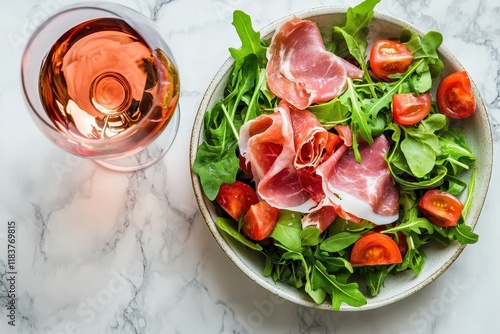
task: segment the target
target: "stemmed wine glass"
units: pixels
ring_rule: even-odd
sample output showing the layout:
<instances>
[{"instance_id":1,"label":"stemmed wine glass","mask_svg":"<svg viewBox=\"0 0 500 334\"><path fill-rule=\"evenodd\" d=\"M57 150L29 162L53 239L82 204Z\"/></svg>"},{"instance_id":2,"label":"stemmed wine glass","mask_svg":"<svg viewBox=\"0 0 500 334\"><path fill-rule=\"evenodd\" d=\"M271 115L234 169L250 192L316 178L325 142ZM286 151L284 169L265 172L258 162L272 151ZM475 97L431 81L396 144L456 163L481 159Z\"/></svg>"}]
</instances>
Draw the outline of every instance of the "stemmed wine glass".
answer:
<instances>
[{"instance_id":1,"label":"stemmed wine glass","mask_svg":"<svg viewBox=\"0 0 500 334\"><path fill-rule=\"evenodd\" d=\"M179 74L171 51L152 22L140 13L122 5L104 2L98 3L84 2L62 9L47 20L36 30L28 42L22 58L22 85L27 106L37 126L53 142L70 153L93 159L100 164L114 170L131 171L147 167L162 158L174 140L178 129L180 116L178 103L180 88Z\"/></svg>"}]
</instances>

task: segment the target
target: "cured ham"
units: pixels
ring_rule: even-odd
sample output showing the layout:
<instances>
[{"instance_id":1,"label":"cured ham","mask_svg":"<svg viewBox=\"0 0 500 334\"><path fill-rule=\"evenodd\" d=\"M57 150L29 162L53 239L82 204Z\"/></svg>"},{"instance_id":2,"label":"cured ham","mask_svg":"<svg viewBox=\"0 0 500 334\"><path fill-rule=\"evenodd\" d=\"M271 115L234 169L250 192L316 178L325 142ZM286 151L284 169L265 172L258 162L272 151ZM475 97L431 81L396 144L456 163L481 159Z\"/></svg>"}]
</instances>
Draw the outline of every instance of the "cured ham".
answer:
<instances>
[{"instance_id":1,"label":"cured ham","mask_svg":"<svg viewBox=\"0 0 500 334\"><path fill-rule=\"evenodd\" d=\"M282 25L274 34L267 52L268 63L266 68L267 84L270 90L277 96L299 109L305 109L313 103L328 101L344 92L347 85L347 77L361 78L363 73L360 69L325 49L321 34L315 22L294 17Z\"/></svg>"},{"instance_id":2,"label":"cured ham","mask_svg":"<svg viewBox=\"0 0 500 334\"><path fill-rule=\"evenodd\" d=\"M292 106L288 106L292 123L294 141L296 152L294 163L295 167L299 169L306 167L313 167L314 169L323 161L330 156L336 147L341 145L342 141L338 136L333 133L326 131L319 122L314 114L306 110L298 110ZM279 107L286 108L286 104L282 103Z\"/></svg>"},{"instance_id":3,"label":"cured ham","mask_svg":"<svg viewBox=\"0 0 500 334\"><path fill-rule=\"evenodd\" d=\"M296 154L290 111L286 103L282 102L274 114L262 115L253 120L246 123L240 128L240 153L251 167L252 173L257 186L257 193L260 198L268 202L271 206L281 209L287 209L302 212L309 212L316 204L309 194L301 185L297 171L294 164Z\"/></svg>"},{"instance_id":4,"label":"cured ham","mask_svg":"<svg viewBox=\"0 0 500 334\"><path fill-rule=\"evenodd\" d=\"M318 168L317 172L323 179L324 192L334 205L339 206L345 213L353 215L359 218L368 220L376 224L388 224L398 220L399 200L399 192L394 183L384 157L389 147L389 143L384 136L378 136L372 145L364 142L359 145L361 160L360 164L356 161L353 150L345 148L345 152L339 159L334 154Z\"/></svg>"},{"instance_id":5,"label":"cured ham","mask_svg":"<svg viewBox=\"0 0 500 334\"><path fill-rule=\"evenodd\" d=\"M390 144L384 136L376 137L372 146L365 142L359 144L361 163L356 162L351 144L352 135L349 126L337 126L338 136L323 129L313 114L306 110L298 110L282 100L274 113L262 115L244 124L240 131L240 152L245 164L250 166L251 172L256 183L258 196L276 208L292 210L308 214L304 217L303 226L315 225L324 229L337 215L355 222L365 219L377 224L387 224L398 219L399 195L384 157Z\"/></svg>"},{"instance_id":6,"label":"cured ham","mask_svg":"<svg viewBox=\"0 0 500 334\"><path fill-rule=\"evenodd\" d=\"M322 232L328 228L332 223L338 215L334 206L330 205L322 205L317 210L310 213L304 216L301 222L303 230L307 227L312 226L316 227Z\"/></svg>"},{"instance_id":7,"label":"cured ham","mask_svg":"<svg viewBox=\"0 0 500 334\"><path fill-rule=\"evenodd\" d=\"M257 185L257 192L259 196L278 208L294 210L301 212L310 212L325 196L323 191L322 180L316 173L316 168L331 155L342 142L338 136L325 130L314 115L306 110L299 110L290 105L285 101L281 101L275 113L261 116L243 125L240 131L240 152L244 160L245 165L250 165L253 178Z\"/></svg>"}]
</instances>

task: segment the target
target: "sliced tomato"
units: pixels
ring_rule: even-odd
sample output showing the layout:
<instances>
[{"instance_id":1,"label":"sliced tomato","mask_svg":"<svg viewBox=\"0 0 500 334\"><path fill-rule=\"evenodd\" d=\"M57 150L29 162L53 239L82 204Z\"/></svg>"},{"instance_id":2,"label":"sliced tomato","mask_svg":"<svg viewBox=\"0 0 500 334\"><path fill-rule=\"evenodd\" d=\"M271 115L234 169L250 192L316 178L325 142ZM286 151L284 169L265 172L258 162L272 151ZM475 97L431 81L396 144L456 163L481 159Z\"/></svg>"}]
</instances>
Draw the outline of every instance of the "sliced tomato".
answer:
<instances>
[{"instance_id":1,"label":"sliced tomato","mask_svg":"<svg viewBox=\"0 0 500 334\"><path fill-rule=\"evenodd\" d=\"M384 265L400 263L402 262L402 256L397 244L390 236L377 232L369 232L356 241L351 251L350 260L351 264L362 265Z\"/></svg>"},{"instance_id":2,"label":"sliced tomato","mask_svg":"<svg viewBox=\"0 0 500 334\"><path fill-rule=\"evenodd\" d=\"M416 96L412 93L394 94L392 98L392 113L394 122L401 125L412 125L417 123L426 117L430 111L432 102L430 93L429 92Z\"/></svg>"},{"instance_id":3,"label":"sliced tomato","mask_svg":"<svg viewBox=\"0 0 500 334\"><path fill-rule=\"evenodd\" d=\"M404 256L408 250L408 245L407 241L406 236L403 232L399 231L398 230L397 234L392 236L392 237L395 241L402 256ZM392 227L393 225L394 224L390 224L388 225L378 225L373 228L374 231L379 232L386 230L388 227L386 226Z\"/></svg>"},{"instance_id":4,"label":"sliced tomato","mask_svg":"<svg viewBox=\"0 0 500 334\"><path fill-rule=\"evenodd\" d=\"M379 40L374 43L371 50L369 59L372 72L379 78L386 81L392 81L393 79L389 78L389 75L399 73L404 73L409 67L413 59L413 54L409 51L405 45L398 41L386 40Z\"/></svg>"},{"instance_id":5,"label":"sliced tomato","mask_svg":"<svg viewBox=\"0 0 500 334\"><path fill-rule=\"evenodd\" d=\"M422 214L433 223L442 227L449 227L457 225L463 209L463 205L458 198L444 191L437 189L431 189L426 192L419 202L419 209Z\"/></svg>"},{"instance_id":6,"label":"sliced tomato","mask_svg":"<svg viewBox=\"0 0 500 334\"><path fill-rule=\"evenodd\" d=\"M254 189L244 182L237 181L232 184L223 183L221 186L215 200L231 217L237 221L239 220L243 213L248 211L252 205L258 203L258 198Z\"/></svg>"},{"instance_id":7,"label":"sliced tomato","mask_svg":"<svg viewBox=\"0 0 500 334\"><path fill-rule=\"evenodd\" d=\"M244 215L243 220L242 230L244 234L248 237L253 240L258 241L262 240L268 237L276 225L279 215L279 210L273 207L264 201L259 202L259 203L252 205L246 214Z\"/></svg>"},{"instance_id":8,"label":"sliced tomato","mask_svg":"<svg viewBox=\"0 0 500 334\"><path fill-rule=\"evenodd\" d=\"M445 115L452 118L465 118L474 114L476 107L476 101L471 87L471 83L467 72L463 71L459 71L448 75L439 85L437 93L437 103L439 111Z\"/></svg>"}]
</instances>

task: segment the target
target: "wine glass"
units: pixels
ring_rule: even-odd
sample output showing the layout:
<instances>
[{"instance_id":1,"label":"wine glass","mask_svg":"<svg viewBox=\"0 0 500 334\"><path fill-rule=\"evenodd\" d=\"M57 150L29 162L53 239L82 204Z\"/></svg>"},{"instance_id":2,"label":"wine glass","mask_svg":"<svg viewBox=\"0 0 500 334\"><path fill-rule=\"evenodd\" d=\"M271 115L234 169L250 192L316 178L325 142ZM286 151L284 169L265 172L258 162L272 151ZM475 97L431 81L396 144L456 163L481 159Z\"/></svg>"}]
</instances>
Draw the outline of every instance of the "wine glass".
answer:
<instances>
[{"instance_id":1,"label":"wine glass","mask_svg":"<svg viewBox=\"0 0 500 334\"><path fill-rule=\"evenodd\" d=\"M147 167L161 159L174 141L178 129L180 116L178 103L180 89L179 74L171 51L152 22L140 13L122 5L104 2L83 2L62 9L44 22L34 33L28 42L23 55L21 70L23 91L27 106L36 124L50 140L70 153L93 159L98 163L113 170L132 171Z\"/></svg>"}]
</instances>

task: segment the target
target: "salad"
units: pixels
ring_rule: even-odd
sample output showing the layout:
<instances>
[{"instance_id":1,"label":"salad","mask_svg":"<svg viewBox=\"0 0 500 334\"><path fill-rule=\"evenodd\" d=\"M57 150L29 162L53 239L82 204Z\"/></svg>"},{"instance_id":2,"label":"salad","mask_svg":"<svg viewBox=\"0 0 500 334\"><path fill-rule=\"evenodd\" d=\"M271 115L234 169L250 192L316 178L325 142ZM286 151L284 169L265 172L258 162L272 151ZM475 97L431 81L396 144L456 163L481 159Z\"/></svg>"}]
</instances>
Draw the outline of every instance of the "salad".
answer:
<instances>
[{"instance_id":1,"label":"salad","mask_svg":"<svg viewBox=\"0 0 500 334\"><path fill-rule=\"evenodd\" d=\"M433 31L421 36L405 28L399 36L389 36L370 45L367 40L368 28L379 0L367 0L347 11L345 24L322 32L325 49L357 67L361 74L355 78L347 78L345 88L339 95L327 101L313 102L306 109L330 136L341 136L341 129L349 128L349 149L357 162L362 164L363 148L373 146L380 136L386 138L389 146L383 157L397 193L397 220L382 223L337 210L326 226L303 224L308 212L281 207L265 199L258 189L259 180L246 162L242 149L242 130L257 119L275 114L284 101L269 88L266 70L272 40L261 40L260 34L253 29L250 17L242 11L235 11L233 24L242 42L241 49L230 48L234 63L224 96L205 114L203 140L197 152L192 171L197 174L206 197L213 202L219 215L215 222L221 231L259 253L266 259L263 274L278 282L283 282L303 290L318 304L330 301L334 310L339 310L342 303L357 307L367 304L367 297L378 295L387 276L410 270L418 276L425 262L425 245L432 242L446 246L455 241L463 245L477 243L478 237L464 221L470 206L474 189L474 155L454 120L468 117L474 113L475 102L467 72L456 72L442 79L443 64L436 49L443 43L441 34ZM464 182L462 173L469 173L468 182Z\"/></svg>"}]
</instances>

